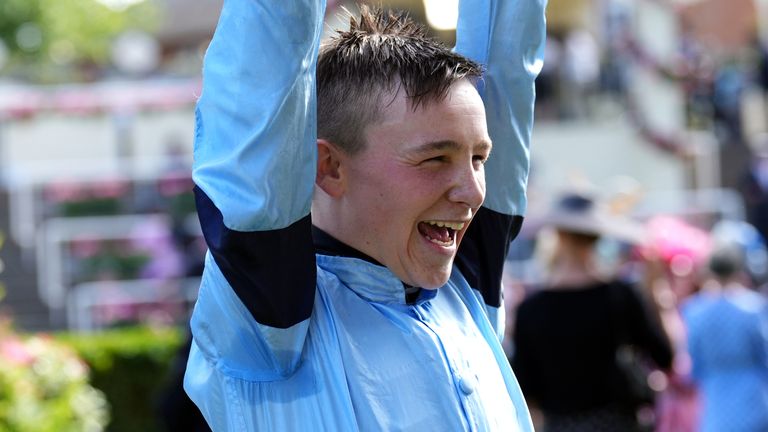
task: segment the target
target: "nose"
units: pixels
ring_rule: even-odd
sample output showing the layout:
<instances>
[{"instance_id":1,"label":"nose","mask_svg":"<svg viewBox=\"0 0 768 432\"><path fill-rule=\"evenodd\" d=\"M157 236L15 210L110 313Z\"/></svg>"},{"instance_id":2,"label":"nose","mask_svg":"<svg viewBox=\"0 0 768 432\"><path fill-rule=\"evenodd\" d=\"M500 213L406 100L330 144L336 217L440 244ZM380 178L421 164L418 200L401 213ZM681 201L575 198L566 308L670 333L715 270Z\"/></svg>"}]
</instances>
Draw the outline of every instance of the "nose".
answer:
<instances>
[{"instance_id":1,"label":"nose","mask_svg":"<svg viewBox=\"0 0 768 432\"><path fill-rule=\"evenodd\" d=\"M485 183L485 174L482 166L478 169L470 163L468 166L457 168L452 185L448 193L449 200L456 203L459 203L471 208L479 208L484 201L486 188Z\"/></svg>"}]
</instances>

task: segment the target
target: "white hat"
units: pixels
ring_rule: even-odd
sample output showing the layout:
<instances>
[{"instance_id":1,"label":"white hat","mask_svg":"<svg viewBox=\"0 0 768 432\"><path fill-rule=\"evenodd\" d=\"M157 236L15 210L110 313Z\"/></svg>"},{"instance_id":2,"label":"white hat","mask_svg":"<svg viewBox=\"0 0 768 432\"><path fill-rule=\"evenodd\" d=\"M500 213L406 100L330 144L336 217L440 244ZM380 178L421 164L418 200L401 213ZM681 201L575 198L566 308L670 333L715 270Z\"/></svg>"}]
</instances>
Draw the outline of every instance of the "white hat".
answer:
<instances>
[{"instance_id":1,"label":"white hat","mask_svg":"<svg viewBox=\"0 0 768 432\"><path fill-rule=\"evenodd\" d=\"M580 192L564 192L558 198L550 210L541 218L533 223L540 228L547 226L564 231L582 234L610 237L625 242L635 244L642 243L645 238L645 229L643 225L623 216L612 213L602 204L586 193Z\"/></svg>"}]
</instances>

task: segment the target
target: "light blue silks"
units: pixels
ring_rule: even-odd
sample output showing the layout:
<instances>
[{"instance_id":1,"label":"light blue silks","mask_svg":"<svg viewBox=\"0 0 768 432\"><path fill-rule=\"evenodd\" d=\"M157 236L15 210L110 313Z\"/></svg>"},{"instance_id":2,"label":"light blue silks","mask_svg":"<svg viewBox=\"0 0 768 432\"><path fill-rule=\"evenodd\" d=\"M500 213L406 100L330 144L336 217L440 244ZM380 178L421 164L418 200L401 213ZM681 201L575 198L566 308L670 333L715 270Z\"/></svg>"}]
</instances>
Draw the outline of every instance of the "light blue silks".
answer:
<instances>
[{"instance_id":1,"label":"light blue silks","mask_svg":"<svg viewBox=\"0 0 768 432\"><path fill-rule=\"evenodd\" d=\"M386 268L353 258L317 256L317 284L311 317L284 330L258 324L236 295L210 254L192 321L193 343L184 386L215 431L413 431L533 431L527 408L498 340L498 319L489 320L488 308L457 269L446 285L436 291L423 291L416 304L406 305L402 283ZM325 1L297 0L226 0L216 32L205 58L203 92L197 107L194 182L214 203L228 229L247 232L283 229L309 214L314 179L316 112L314 72ZM488 67L482 88L494 150L487 167L488 207L498 212L520 215L524 212L533 99L533 82L542 57L545 0L462 0L457 49Z\"/></svg>"},{"instance_id":2,"label":"light blue silks","mask_svg":"<svg viewBox=\"0 0 768 432\"><path fill-rule=\"evenodd\" d=\"M208 273L194 315L195 340L189 362L185 387L215 431L265 430L286 431L469 431L532 431L526 406L494 330L485 314L485 307L459 273L454 273L446 286L436 291L422 291L423 298L413 305L405 304L403 284L386 268L353 258L318 256L318 285L312 318L289 329L268 329L254 322L232 291L222 286L220 274ZM307 334L305 344L293 347L290 342L298 331Z\"/></svg>"}]
</instances>

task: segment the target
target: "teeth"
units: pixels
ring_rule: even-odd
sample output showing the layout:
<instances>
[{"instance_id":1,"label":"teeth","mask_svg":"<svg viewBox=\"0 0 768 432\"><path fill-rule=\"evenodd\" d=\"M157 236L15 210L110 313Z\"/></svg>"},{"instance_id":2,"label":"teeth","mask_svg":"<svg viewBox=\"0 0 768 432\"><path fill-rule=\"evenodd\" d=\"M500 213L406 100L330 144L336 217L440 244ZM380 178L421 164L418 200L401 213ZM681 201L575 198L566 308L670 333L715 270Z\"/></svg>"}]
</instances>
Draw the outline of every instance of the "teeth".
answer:
<instances>
[{"instance_id":1,"label":"teeth","mask_svg":"<svg viewBox=\"0 0 768 432\"><path fill-rule=\"evenodd\" d=\"M465 224L463 222L459 222L451 223L453 222L433 221L425 221L425 223L439 227L446 227L456 231L460 231L464 226Z\"/></svg>"}]
</instances>

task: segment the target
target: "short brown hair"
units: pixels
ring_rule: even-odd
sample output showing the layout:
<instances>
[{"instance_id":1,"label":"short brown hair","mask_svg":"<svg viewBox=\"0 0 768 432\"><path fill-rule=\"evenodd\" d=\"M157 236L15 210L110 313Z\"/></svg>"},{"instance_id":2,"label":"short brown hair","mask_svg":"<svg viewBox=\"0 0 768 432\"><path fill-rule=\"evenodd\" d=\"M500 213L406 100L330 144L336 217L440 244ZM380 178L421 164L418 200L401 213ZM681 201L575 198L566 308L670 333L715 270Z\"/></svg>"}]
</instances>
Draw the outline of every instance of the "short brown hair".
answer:
<instances>
[{"instance_id":1,"label":"short brown hair","mask_svg":"<svg viewBox=\"0 0 768 432\"><path fill-rule=\"evenodd\" d=\"M463 78L477 79L482 71L478 64L460 55L456 54L439 42L429 37L424 26L417 23L403 13L387 12L379 8L371 9L362 4L360 19L350 17L350 30L338 31L336 35L321 47L317 67L318 123L318 137L333 142L349 154L353 154L365 147L363 136L364 128L378 119L384 104L383 96L403 90L414 110L420 105L444 98L452 84Z\"/></svg>"}]
</instances>

